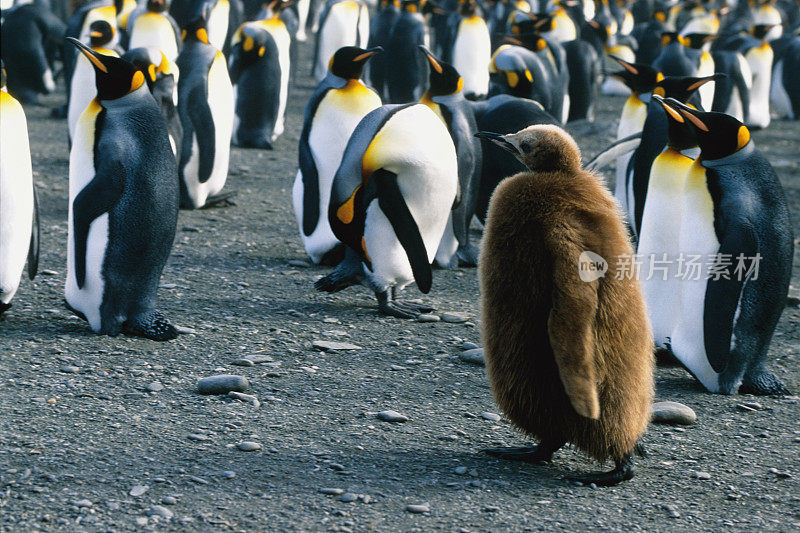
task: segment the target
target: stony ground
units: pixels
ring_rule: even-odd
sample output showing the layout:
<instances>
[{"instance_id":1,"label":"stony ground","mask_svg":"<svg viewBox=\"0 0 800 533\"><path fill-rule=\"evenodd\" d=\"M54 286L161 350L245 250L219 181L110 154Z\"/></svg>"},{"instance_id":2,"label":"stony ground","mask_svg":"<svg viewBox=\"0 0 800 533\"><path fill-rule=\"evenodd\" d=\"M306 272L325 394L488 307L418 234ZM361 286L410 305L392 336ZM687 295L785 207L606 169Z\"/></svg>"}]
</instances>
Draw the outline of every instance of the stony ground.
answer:
<instances>
[{"instance_id":1,"label":"stony ground","mask_svg":"<svg viewBox=\"0 0 800 533\"><path fill-rule=\"evenodd\" d=\"M181 213L175 246L162 280L160 305L174 323L195 331L165 344L124 337L98 337L61 305L65 270L68 154L65 121L50 119L48 106L27 108L35 176L41 198L43 250L39 276L32 284L26 280L0 326L0 530L124 531L146 528L157 530L318 531L659 530L797 531L800 526L800 407L798 398L723 397L706 394L682 368L659 368L656 396L690 405L698 414L697 424L685 427L653 426L644 439L650 454L639 462L635 480L609 490L571 486L563 476L599 468L571 449L560 451L551 466L502 463L479 453L484 446L524 444L525 439L497 415L483 368L460 361L458 354L464 341L479 344L476 270L436 271L429 300L441 311L465 314L466 323L404 321L378 316L373 295L357 287L332 296L314 293L312 282L327 270L307 267L290 202L303 105L313 89L304 66L293 88L285 133L273 152L233 149L228 188L240 191L236 207ZM779 122L753 136L781 176L792 206L795 234L800 234L800 123ZM791 307L784 312L770 354L772 370L795 392L800 391L800 310ZM588 158L612 140L622 99L606 97L596 125L571 128ZM245 376L261 405L197 393L197 380L220 372ZM345 341L359 346L355 351L323 351L313 348L314 341ZM375 417L382 410L397 410L409 419L404 423L383 422ZM800 292L800 255L797 251L792 292ZM243 357L262 361L248 368L231 364ZM49 107L61 103L62 93L43 100ZM429 512L412 514L408 505L423 504ZM300 55L308 62L310 45Z\"/></svg>"}]
</instances>

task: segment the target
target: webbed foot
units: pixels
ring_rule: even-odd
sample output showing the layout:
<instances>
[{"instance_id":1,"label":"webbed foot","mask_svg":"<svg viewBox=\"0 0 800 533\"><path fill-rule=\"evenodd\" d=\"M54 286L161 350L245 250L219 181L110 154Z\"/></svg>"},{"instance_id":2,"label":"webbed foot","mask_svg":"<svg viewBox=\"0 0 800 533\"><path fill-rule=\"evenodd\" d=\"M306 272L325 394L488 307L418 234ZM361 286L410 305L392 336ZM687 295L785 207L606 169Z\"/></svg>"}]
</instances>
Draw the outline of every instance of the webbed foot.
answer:
<instances>
[{"instance_id":1,"label":"webbed foot","mask_svg":"<svg viewBox=\"0 0 800 533\"><path fill-rule=\"evenodd\" d=\"M478 265L479 249L475 246L470 244L459 246L456 252L459 261L459 265L463 266L473 267Z\"/></svg>"},{"instance_id":2,"label":"webbed foot","mask_svg":"<svg viewBox=\"0 0 800 533\"><path fill-rule=\"evenodd\" d=\"M383 292L376 292L376 296L378 300L379 310L384 314L398 318L409 319L417 318L422 314L433 312L434 308L428 305L409 301L397 300L394 297L394 288L391 289Z\"/></svg>"},{"instance_id":3,"label":"webbed foot","mask_svg":"<svg viewBox=\"0 0 800 533\"><path fill-rule=\"evenodd\" d=\"M596 473L566 477L567 480L579 483L583 485L588 485L593 484L598 487L603 486L612 486L624 481L628 480L634 477L634 467L632 458L629 453L621 461L617 461L614 469L608 472Z\"/></svg>"},{"instance_id":4,"label":"webbed foot","mask_svg":"<svg viewBox=\"0 0 800 533\"><path fill-rule=\"evenodd\" d=\"M200 209L206 209L214 207L222 207L235 206L237 205L231 198L235 197L238 193L237 191L228 191L228 192L216 194L217 195L209 195L206 200L206 203Z\"/></svg>"},{"instance_id":5,"label":"webbed foot","mask_svg":"<svg viewBox=\"0 0 800 533\"><path fill-rule=\"evenodd\" d=\"M157 341L164 341L171 340L177 337L178 333L174 326L172 326L164 315L159 310L152 310L129 318L122 326L122 332L127 335L141 337Z\"/></svg>"},{"instance_id":6,"label":"webbed foot","mask_svg":"<svg viewBox=\"0 0 800 533\"><path fill-rule=\"evenodd\" d=\"M351 286L360 284L363 277L363 271L360 260L356 254L348 248L345 251L344 259L327 275L321 278L315 282L315 287L318 291L325 292L337 292Z\"/></svg>"},{"instance_id":7,"label":"webbed foot","mask_svg":"<svg viewBox=\"0 0 800 533\"><path fill-rule=\"evenodd\" d=\"M742 383L739 389L739 394L768 395L787 395L791 394L785 385L771 372L767 370L762 370L752 375L745 375Z\"/></svg>"},{"instance_id":8,"label":"webbed foot","mask_svg":"<svg viewBox=\"0 0 800 533\"><path fill-rule=\"evenodd\" d=\"M507 460L519 461L536 464L542 464L551 461L553 454L564 445L564 442L543 442L538 445L531 447L504 447L483 449L483 452L491 456Z\"/></svg>"}]
</instances>

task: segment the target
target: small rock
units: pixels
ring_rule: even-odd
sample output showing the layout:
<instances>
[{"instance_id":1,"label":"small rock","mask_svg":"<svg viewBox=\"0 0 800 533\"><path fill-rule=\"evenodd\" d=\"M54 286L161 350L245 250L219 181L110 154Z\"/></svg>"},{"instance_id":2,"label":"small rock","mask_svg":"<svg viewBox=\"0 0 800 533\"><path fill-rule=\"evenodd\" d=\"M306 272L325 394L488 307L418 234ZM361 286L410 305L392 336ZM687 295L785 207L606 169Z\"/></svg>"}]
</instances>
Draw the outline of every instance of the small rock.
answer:
<instances>
[{"instance_id":1,"label":"small rock","mask_svg":"<svg viewBox=\"0 0 800 533\"><path fill-rule=\"evenodd\" d=\"M496 512L500 510L500 507L491 505L487 506L486 505L483 509L484 512Z\"/></svg>"},{"instance_id":2,"label":"small rock","mask_svg":"<svg viewBox=\"0 0 800 533\"><path fill-rule=\"evenodd\" d=\"M318 340L314 340L312 344L312 348L324 351L337 351L360 350L361 348L360 346L353 344L344 342L330 341Z\"/></svg>"},{"instance_id":3,"label":"small rock","mask_svg":"<svg viewBox=\"0 0 800 533\"><path fill-rule=\"evenodd\" d=\"M312 266L309 262L300 260L290 260L286 262L290 266L300 268L311 268Z\"/></svg>"},{"instance_id":4,"label":"small rock","mask_svg":"<svg viewBox=\"0 0 800 533\"><path fill-rule=\"evenodd\" d=\"M245 403L249 403L255 407L260 407L260 402L256 396L234 391L228 393L229 397Z\"/></svg>"},{"instance_id":5,"label":"small rock","mask_svg":"<svg viewBox=\"0 0 800 533\"><path fill-rule=\"evenodd\" d=\"M235 366L250 367L254 366L255 362L250 359L244 358L240 358L242 359L238 359L231 361L231 365Z\"/></svg>"},{"instance_id":6,"label":"small rock","mask_svg":"<svg viewBox=\"0 0 800 533\"><path fill-rule=\"evenodd\" d=\"M453 434L449 435L439 436L439 440L452 442L458 440L458 436Z\"/></svg>"},{"instance_id":7,"label":"small rock","mask_svg":"<svg viewBox=\"0 0 800 533\"><path fill-rule=\"evenodd\" d=\"M206 479L196 476L189 476L188 479L198 484L203 485L208 485L209 483Z\"/></svg>"},{"instance_id":8,"label":"small rock","mask_svg":"<svg viewBox=\"0 0 800 533\"><path fill-rule=\"evenodd\" d=\"M226 470L221 473L224 478L228 479L232 479L236 477L236 472L234 471Z\"/></svg>"},{"instance_id":9,"label":"small rock","mask_svg":"<svg viewBox=\"0 0 800 533\"><path fill-rule=\"evenodd\" d=\"M698 471L694 473L694 477L699 480L709 480L712 478L711 477L710 473Z\"/></svg>"},{"instance_id":10,"label":"small rock","mask_svg":"<svg viewBox=\"0 0 800 533\"><path fill-rule=\"evenodd\" d=\"M416 514L421 514L430 512L429 504L425 503L423 504L410 504L406 506L406 510L411 513Z\"/></svg>"},{"instance_id":11,"label":"small rock","mask_svg":"<svg viewBox=\"0 0 800 533\"><path fill-rule=\"evenodd\" d=\"M676 425L690 425L695 423L697 418L696 413L689 407L678 402L666 401L664 402L658 402L653 404L652 409L651 421L654 423Z\"/></svg>"},{"instance_id":12,"label":"small rock","mask_svg":"<svg viewBox=\"0 0 800 533\"><path fill-rule=\"evenodd\" d=\"M666 504L662 506L668 513L670 517L674 518L678 518L681 516L674 505L670 505Z\"/></svg>"},{"instance_id":13,"label":"small rock","mask_svg":"<svg viewBox=\"0 0 800 533\"><path fill-rule=\"evenodd\" d=\"M761 403L755 402L744 402L740 404L737 404L737 408L743 411L756 411L764 409Z\"/></svg>"},{"instance_id":14,"label":"small rock","mask_svg":"<svg viewBox=\"0 0 800 533\"><path fill-rule=\"evenodd\" d=\"M86 499L80 499L82 500L73 501L72 504L73 505L80 508L88 508L93 506L93 504L90 500Z\"/></svg>"},{"instance_id":15,"label":"small rock","mask_svg":"<svg viewBox=\"0 0 800 533\"><path fill-rule=\"evenodd\" d=\"M150 392L159 392L164 390L164 386L161 382L156 381L149 384L145 387L146 390Z\"/></svg>"},{"instance_id":16,"label":"small rock","mask_svg":"<svg viewBox=\"0 0 800 533\"><path fill-rule=\"evenodd\" d=\"M138 497L143 495L149 489L149 485L134 485L129 492L130 495L134 497Z\"/></svg>"},{"instance_id":17,"label":"small rock","mask_svg":"<svg viewBox=\"0 0 800 533\"><path fill-rule=\"evenodd\" d=\"M267 355L259 354L255 354L253 355L247 356L247 359L253 362L254 364L267 363L273 362L275 360L271 356Z\"/></svg>"},{"instance_id":18,"label":"small rock","mask_svg":"<svg viewBox=\"0 0 800 533\"><path fill-rule=\"evenodd\" d=\"M463 351L459 354L459 358L463 361L481 366L485 366L484 355L484 348L476 348L472 349Z\"/></svg>"},{"instance_id":19,"label":"small rock","mask_svg":"<svg viewBox=\"0 0 800 533\"><path fill-rule=\"evenodd\" d=\"M346 503L350 503L355 502L358 498L357 494L351 493L347 492L349 493L344 493L340 496L339 501Z\"/></svg>"},{"instance_id":20,"label":"small rock","mask_svg":"<svg viewBox=\"0 0 800 533\"><path fill-rule=\"evenodd\" d=\"M177 326L174 326L178 334L196 334L196 330L194 328L175 325Z\"/></svg>"},{"instance_id":21,"label":"small rock","mask_svg":"<svg viewBox=\"0 0 800 533\"><path fill-rule=\"evenodd\" d=\"M148 511L148 516L158 516L166 520L170 520L174 515L172 511L167 508L160 505L152 505Z\"/></svg>"},{"instance_id":22,"label":"small rock","mask_svg":"<svg viewBox=\"0 0 800 533\"><path fill-rule=\"evenodd\" d=\"M65 373L76 373L80 371L79 367L72 365L64 365L59 368L60 372Z\"/></svg>"},{"instance_id":23,"label":"small rock","mask_svg":"<svg viewBox=\"0 0 800 533\"><path fill-rule=\"evenodd\" d=\"M249 382L244 376L222 374L207 377L198 381L197 387L200 394L209 395L217 395L226 394L232 391L245 392L249 387Z\"/></svg>"},{"instance_id":24,"label":"small rock","mask_svg":"<svg viewBox=\"0 0 800 533\"><path fill-rule=\"evenodd\" d=\"M455 474L459 475L463 475L467 474L468 470L468 468L464 466L459 466L454 469Z\"/></svg>"},{"instance_id":25,"label":"small rock","mask_svg":"<svg viewBox=\"0 0 800 533\"><path fill-rule=\"evenodd\" d=\"M210 440L208 436L203 434L191 434L187 436L187 439L199 442Z\"/></svg>"},{"instance_id":26,"label":"small rock","mask_svg":"<svg viewBox=\"0 0 800 533\"><path fill-rule=\"evenodd\" d=\"M792 477L792 476L789 472L779 471L778 469L774 468L770 468L769 471L777 477L781 479L788 479Z\"/></svg>"},{"instance_id":27,"label":"small rock","mask_svg":"<svg viewBox=\"0 0 800 533\"><path fill-rule=\"evenodd\" d=\"M145 526L148 524L149 520L147 517L138 517L134 520L138 526Z\"/></svg>"},{"instance_id":28,"label":"small rock","mask_svg":"<svg viewBox=\"0 0 800 533\"><path fill-rule=\"evenodd\" d=\"M501 416L498 414L490 412L484 412L479 415L483 418L483 419L496 422L501 420Z\"/></svg>"},{"instance_id":29,"label":"small rock","mask_svg":"<svg viewBox=\"0 0 800 533\"><path fill-rule=\"evenodd\" d=\"M400 365L391 365L390 368L390 370L395 371L400 371L407 370L407 367L404 367Z\"/></svg>"},{"instance_id":30,"label":"small rock","mask_svg":"<svg viewBox=\"0 0 800 533\"><path fill-rule=\"evenodd\" d=\"M242 451L250 452L251 451L257 451L262 449L262 445L259 443L251 441L244 441L237 444L237 448Z\"/></svg>"},{"instance_id":31,"label":"small rock","mask_svg":"<svg viewBox=\"0 0 800 533\"><path fill-rule=\"evenodd\" d=\"M327 495L332 495L336 496L344 494L344 490L339 488L320 488L318 491L319 493Z\"/></svg>"},{"instance_id":32,"label":"small rock","mask_svg":"<svg viewBox=\"0 0 800 533\"><path fill-rule=\"evenodd\" d=\"M468 317L460 314L454 313L443 313L439 316L441 316L441 320L447 323L463 323L467 321Z\"/></svg>"},{"instance_id":33,"label":"small rock","mask_svg":"<svg viewBox=\"0 0 800 533\"><path fill-rule=\"evenodd\" d=\"M740 411L745 412L753 412L758 410L744 404L736 404L736 408Z\"/></svg>"},{"instance_id":34,"label":"small rock","mask_svg":"<svg viewBox=\"0 0 800 533\"><path fill-rule=\"evenodd\" d=\"M397 412L392 410L386 410L378 413L377 418L383 421L390 422L399 423L403 423L409 421L408 417Z\"/></svg>"},{"instance_id":35,"label":"small rock","mask_svg":"<svg viewBox=\"0 0 800 533\"><path fill-rule=\"evenodd\" d=\"M465 351L479 348L479 346L471 342L466 341L461 344L461 349Z\"/></svg>"},{"instance_id":36,"label":"small rock","mask_svg":"<svg viewBox=\"0 0 800 533\"><path fill-rule=\"evenodd\" d=\"M790 307L796 307L800 308L800 297L792 296L788 296L787 299L786 305Z\"/></svg>"},{"instance_id":37,"label":"small rock","mask_svg":"<svg viewBox=\"0 0 800 533\"><path fill-rule=\"evenodd\" d=\"M438 316L433 314L421 314L417 317L417 321L423 323L429 323L438 322L442 319Z\"/></svg>"}]
</instances>

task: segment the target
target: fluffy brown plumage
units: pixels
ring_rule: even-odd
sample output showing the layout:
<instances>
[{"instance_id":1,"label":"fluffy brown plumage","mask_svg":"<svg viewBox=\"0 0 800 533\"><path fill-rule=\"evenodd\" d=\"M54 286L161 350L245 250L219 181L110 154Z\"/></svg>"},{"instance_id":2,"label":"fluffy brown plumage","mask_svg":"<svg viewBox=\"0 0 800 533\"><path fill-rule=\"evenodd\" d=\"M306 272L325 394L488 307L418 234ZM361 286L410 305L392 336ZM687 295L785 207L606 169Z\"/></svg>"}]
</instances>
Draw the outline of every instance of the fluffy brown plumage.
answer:
<instances>
[{"instance_id":1,"label":"fluffy brown plumage","mask_svg":"<svg viewBox=\"0 0 800 533\"><path fill-rule=\"evenodd\" d=\"M648 424L653 393L653 364L651 332L638 281L632 276L618 275L618 257L631 257L633 252L616 203L595 175L581 169L579 148L568 134L556 126L533 126L513 135L493 136L493 140L516 154L531 170L504 180L497 188L490 203L479 263L482 304L482 332L488 373L497 403L516 426L556 449L567 441L597 460L630 461L630 455ZM593 252L608 260L608 272L596 281L584 282L579 277L579 255L585 251Z\"/></svg>"}]
</instances>

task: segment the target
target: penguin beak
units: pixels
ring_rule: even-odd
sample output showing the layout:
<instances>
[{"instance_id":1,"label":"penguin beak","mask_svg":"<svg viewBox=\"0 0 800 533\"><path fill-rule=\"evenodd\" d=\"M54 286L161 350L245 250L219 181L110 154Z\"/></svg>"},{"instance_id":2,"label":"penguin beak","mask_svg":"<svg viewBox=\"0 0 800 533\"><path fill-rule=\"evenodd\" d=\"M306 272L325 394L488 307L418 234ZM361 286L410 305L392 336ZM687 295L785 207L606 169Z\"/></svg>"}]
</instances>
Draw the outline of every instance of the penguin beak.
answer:
<instances>
[{"instance_id":1,"label":"penguin beak","mask_svg":"<svg viewBox=\"0 0 800 533\"><path fill-rule=\"evenodd\" d=\"M634 67L631 63L629 63L617 56L611 55L609 56L616 61L628 71L637 76L639 73L638 69Z\"/></svg>"},{"instance_id":2,"label":"penguin beak","mask_svg":"<svg viewBox=\"0 0 800 533\"><path fill-rule=\"evenodd\" d=\"M708 82L720 80L728 76L724 73L715 73L714 75L700 78L686 89L689 91L693 91L697 89Z\"/></svg>"},{"instance_id":3,"label":"penguin beak","mask_svg":"<svg viewBox=\"0 0 800 533\"><path fill-rule=\"evenodd\" d=\"M68 41L78 48L79 51L84 54L94 67L104 73L108 73L108 69L101 59L102 55L95 52L77 39L70 37L65 37Z\"/></svg>"},{"instance_id":4,"label":"penguin beak","mask_svg":"<svg viewBox=\"0 0 800 533\"><path fill-rule=\"evenodd\" d=\"M374 55L378 54L383 52L385 50L380 46L378 46L373 48L369 49L365 52L357 56L353 60L353 62L360 62L365 61Z\"/></svg>"},{"instance_id":5,"label":"penguin beak","mask_svg":"<svg viewBox=\"0 0 800 533\"><path fill-rule=\"evenodd\" d=\"M432 54L426 47L422 45L418 45L419 49L423 52L431 65L432 69L436 71L438 74L442 74L443 70L440 64Z\"/></svg>"},{"instance_id":6,"label":"penguin beak","mask_svg":"<svg viewBox=\"0 0 800 533\"><path fill-rule=\"evenodd\" d=\"M697 115L697 111L685 105L674 99L670 98L665 101L669 106L675 109L697 129L703 132L709 132L710 130L708 126Z\"/></svg>"},{"instance_id":7,"label":"penguin beak","mask_svg":"<svg viewBox=\"0 0 800 533\"><path fill-rule=\"evenodd\" d=\"M509 152L518 157L522 155L519 149L512 143L505 139L505 136L501 134L481 131L476 133L475 136L476 137L490 141Z\"/></svg>"},{"instance_id":8,"label":"penguin beak","mask_svg":"<svg viewBox=\"0 0 800 533\"><path fill-rule=\"evenodd\" d=\"M685 122L682 116L665 102L665 101L660 95L653 94L652 98L662 106L669 117L679 123L683 123Z\"/></svg>"}]
</instances>

